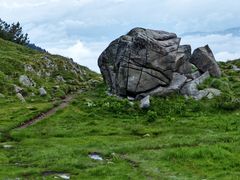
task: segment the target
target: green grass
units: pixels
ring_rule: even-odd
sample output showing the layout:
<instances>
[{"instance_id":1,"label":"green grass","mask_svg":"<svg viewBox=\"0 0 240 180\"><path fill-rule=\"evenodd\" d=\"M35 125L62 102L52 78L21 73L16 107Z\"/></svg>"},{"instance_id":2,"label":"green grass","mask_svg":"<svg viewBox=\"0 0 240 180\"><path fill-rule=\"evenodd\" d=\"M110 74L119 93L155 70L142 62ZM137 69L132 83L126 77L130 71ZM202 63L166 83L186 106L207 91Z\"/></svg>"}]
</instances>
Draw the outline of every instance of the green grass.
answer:
<instances>
[{"instance_id":1,"label":"green grass","mask_svg":"<svg viewBox=\"0 0 240 180\"><path fill-rule=\"evenodd\" d=\"M5 95L12 96L16 94L14 90L14 85L17 85L23 88L24 96L29 96L33 93L39 95L38 89L43 86L47 91L49 96L54 98L63 96L68 93L87 88L94 84L94 80L97 81L101 79L100 75L90 70L86 67L73 63L72 59L71 59L57 55L51 55L53 54L39 52L17 44L4 40L0 38L0 93ZM19 83L19 77L22 75L26 75L30 78L36 83L36 87L25 87ZM61 76L65 80L64 82L57 80L57 76ZM33 69L31 71L25 70L25 66L29 66Z\"/></svg>"},{"instance_id":2,"label":"green grass","mask_svg":"<svg viewBox=\"0 0 240 180\"><path fill-rule=\"evenodd\" d=\"M5 132L7 132L12 129L20 125L25 121L30 119L35 116L39 115L42 112L44 112L53 107L53 103L43 99L32 100L32 102L26 103L22 103L17 100L16 99L11 97L7 97L6 99L0 99L0 107L1 105L0 114L0 141L3 137Z\"/></svg>"},{"instance_id":3,"label":"green grass","mask_svg":"<svg viewBox=\"0 0 240 180\"><path fill-rule=\"evenodd\" d=\"M14 144L12 149L0 149L0 179L21 177L28 179L46 178L53 179L55 175L43 176L47 172L62 172L70 174L72 179L240 179L240 157L240 109L228 110L215 107L218 99L197 101L191 100L186 100L182 97L176 96L165 98L153 98L150 110L139 110L137 101L133 106L127 101L105 95L105 89L102 85L94 90L81 94L64 110L59 110L57 114L26 129L10 131L12 140L4 144ZM98 153L103 157L104 161L97 161L90 159L87 155L94 152Z\"/></svg>"},{"instance_id":4,"label":"green grass","mask_svg":"<svg viewBox=\"0 0 240 180\"><path fill-rule=\"evenodd\" d=\"M70 175L72 179L178 179L230 179L235 180L240 179L240 90L240 72L232 71L232 64L240 66L240 60L219 64L223 72L223 77L219 79L209 78L198 88L217 88L222 91L222 95L211 100L204 99L200 101L185 98L177 94L164 98L156 97L151 99L151 107L146 110L140 110L138 102L130 103L125 99L106 96L106 86L99 84L94 89L80 94L65 110L60 110L54 115L25 129L14 129L25 121L54 106L53 100L77 89L88 89L94 85L96 80L100 80L99 75L90 71L86 67L81 67L82 75L74 75L70 70L65 70L64 66L70 68L69 59L60 56L40 53L29 49L0 39L0 93L4 94L6 98L0 98L0 179L55 179L58 173L65 173ZM33 88L24 87L26 103L20 103L13 90L13 84L20 85L17 77L25 73L37 83L37 87ZM58 71L51 70L51 77L40 78L34 73L24 71L24 64L32 65L35 70L47 68L43 59L45 55L58 66ZM46 97L39 97L36 89L43 85L50 94ZM92 160L88 155L92 153L97 153L102 157L103 161ZM55 78L59 75L63 76L67 83L58 83ZM59 86L59 91L53 92L53 86ZM31 93L35 93L37 96L31 97Z\"/></svg>"}]
</instances>

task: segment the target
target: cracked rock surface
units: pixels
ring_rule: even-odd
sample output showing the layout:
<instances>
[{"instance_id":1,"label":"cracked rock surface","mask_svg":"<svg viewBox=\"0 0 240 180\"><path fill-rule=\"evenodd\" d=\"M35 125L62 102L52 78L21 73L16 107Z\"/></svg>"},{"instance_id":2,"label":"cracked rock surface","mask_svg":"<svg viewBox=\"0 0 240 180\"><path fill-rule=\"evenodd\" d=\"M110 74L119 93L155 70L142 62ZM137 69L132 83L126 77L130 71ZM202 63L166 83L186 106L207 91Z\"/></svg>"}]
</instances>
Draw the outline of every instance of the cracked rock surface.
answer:
<instances>
[{"instance_id":1,"label":"cracked rock surface","mask_svg":"<svg viewBox=\"0 0 240 180\"><path fill-rule=\"evenodd\" d=\"M140 99L150 95L164 96L174 92L186 92L186 89L181 91L182 87L186 87L186 83L189 83L205 72L209 72L211 76L219 77L221 76L221 72L209 47L207 46L195 50L193 56L191 53L191 45L180 45L180 39L176 34L163 31L153 30L141 28L134 28L128 33L115 40L103 51L98 60L98 64L102 74L111 94L115 94L122 97L132 97ZM197 71L193 73L194 64ZM191 95L188 92L187 95Z\"/></svg>"}]
</instances>

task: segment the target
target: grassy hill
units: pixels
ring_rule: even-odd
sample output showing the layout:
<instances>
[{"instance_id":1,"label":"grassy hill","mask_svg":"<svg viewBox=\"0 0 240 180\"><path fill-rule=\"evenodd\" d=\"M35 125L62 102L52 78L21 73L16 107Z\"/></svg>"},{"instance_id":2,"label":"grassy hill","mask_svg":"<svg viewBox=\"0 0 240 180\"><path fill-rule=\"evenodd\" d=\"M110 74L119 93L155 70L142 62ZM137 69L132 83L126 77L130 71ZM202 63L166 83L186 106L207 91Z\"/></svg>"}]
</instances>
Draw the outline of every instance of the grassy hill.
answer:
<instances>
[{"instance_id":1,"label":"grassy hill","mask_svg":"<svg viewBox=\"0 0 240 180\"><path fill-rule=\"evenodd\" d=\"M232 65L240 66L240 60L220 64L224 76L219 79L211 78L205 81L199 88L213 87L222 90L222 95L211 100L205 99L198 101L187 99L176 94L165 98L151 97L151 107L146 110L139 109L139 102L133 102L115 97L111 97L106 94L106 86L102 83L98 83L95 87L78 95L66 109L60 110L53 116L25 129L14 129L19 123L54 106L51 101L38 98L33 101L28 101L24 104L6 99L0 99L0 179L51 179L60 178L61 173L67 175L72 179L240 179L240 101L239 97L240 83L240 71L233 70ZM49 88L57 84L51 83L51 77L48 81L39 79L40 83ZM13 57L29 56L24 60L35 59L32 55L28 55L18 51ZM92 153L98 155L104 160L94 160L89 157ZM9 80L9 84L18 82L18 75ZM36 53L40 59L44 54L31 51L32 54ZM47 55L49 59L57 59L58 56ZM37 82L37 77L28 74ZM90 73L89 80L96 75ZM11 75L4 71L1 65L4 75ZM20 74L26 72L19 69ZM13 56L9 53L4 53L8 56ZM63 72L62 76L67 79Z\"/></svg>"},{"instance_id":2,"label":"grassy hill","mask_svg":"<svg viewBox=\"0 0 240 180\"><path fill-rule=\"evenodd\" d=\"M48 53L44 53L36 51L14 43L0 39L0 93L8 96L12 96L16 94L14 90L14 84L22 88L23 88L23 95L28 97L32 94L39 94L38 88L44 87L48 94L50 98L58 97L81 89L85 89L95 83L94 81L99 80L100 76L87 68L83 66L77 64L71 59L67 58L57 55L52 55ZM34 85L28 86L22 85L18 78L23 75L27 76L30 80L34 82Z\"/></svg>"}]
</instances>

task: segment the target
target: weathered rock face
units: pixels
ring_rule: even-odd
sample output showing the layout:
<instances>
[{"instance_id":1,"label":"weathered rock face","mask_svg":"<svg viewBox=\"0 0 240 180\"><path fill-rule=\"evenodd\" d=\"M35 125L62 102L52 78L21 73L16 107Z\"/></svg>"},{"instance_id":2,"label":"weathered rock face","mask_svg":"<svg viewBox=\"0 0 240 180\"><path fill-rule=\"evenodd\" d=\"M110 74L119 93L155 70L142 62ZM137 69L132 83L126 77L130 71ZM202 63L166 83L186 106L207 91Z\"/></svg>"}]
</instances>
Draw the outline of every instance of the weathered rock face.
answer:
<instances>
[{"instance_id":1,"label":"weathered rock face","mask_svg":"<svg viewBox=\"0 0 240 180\"><path fill-rule=\"evenodd\" d=\"M194 51L192 56L190 60L190 62L196 66L200 71L204 73L205 72L209 71L210 75L214 77L220 77L221 75L221 71L217 63L211 50L207 44L206 46L198 48Z\"/></svg>"},{"instance_id":2,"label":"weathered rock face","mask_svg":"<svg viewBox=\"0 0 240 180\"><path fill-rule=\"evenodd\" d=\"M98 63L104 78L110 89L110 92L122 96L130 95L135 96L140 93L148 91L160 86L165 86L169 85L172 79L175 66L176 57L180 40L175 34L162 31L157 31L140 28L135 28L126 35L112 42L107 49L103 52L99 58Z\"/></svg>"},{"instance_id":3,"label":"weathered rock face","mask_svg":"<svg viewBox=\"0 0 240 180\"><path fill-rule=\"evenodd\" d=\"M191 56L191 46L189 45L183 45L179 46L176 58L176 71L180 73L181 74L190 74L192 70L192 66L190 62L189 63Z\"/></svg>"},{"instance_id":4,"label":"weathered rock face","mask_svg":"<svg viewBox=\"0 0 240 180\"><path fill-rule=\"evenodd\" d=\"M180 45L180 39L173 33L140 28L135 28L125 35L113 41L101 55L97 61L104 79L109 88L110 93L125 97L133 97L137 99L141 99L150 95L165 96L171 93L177 92L194 97L202 93L201 98L208 95L207 91L198 91L196 83L205 76L201 77L203 73L207 74L209 72L213 77L221 77L221 72L209 47L207 46L196 49L192 55L190 45ZM197 69L193 74L194 64ZM220 94L214 92L210 94Z\"/></svg>"}]
</instances>

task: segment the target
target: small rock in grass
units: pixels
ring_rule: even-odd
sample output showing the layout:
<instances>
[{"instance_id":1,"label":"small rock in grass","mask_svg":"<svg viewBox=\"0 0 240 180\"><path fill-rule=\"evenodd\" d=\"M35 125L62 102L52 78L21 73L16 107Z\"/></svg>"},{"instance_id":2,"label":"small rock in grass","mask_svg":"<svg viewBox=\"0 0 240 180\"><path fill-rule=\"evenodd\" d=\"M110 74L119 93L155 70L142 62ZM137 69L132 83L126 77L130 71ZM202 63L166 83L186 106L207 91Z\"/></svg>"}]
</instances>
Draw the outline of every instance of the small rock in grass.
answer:
<instances>
[{"instance_id":1,"label":"small rock in grass","mask_svg":"<svg viewBox=\"0 0 240 180\"><path fill-rule=\"evenodd\" d=\"M100 155L96 153L91 153L93 154L89 154L89 157L94 160L102 161L103 159Z\"/></svg>"},{"instance_id":2,"label":"small rock in grass","mask_svg":"<svg viewBox=\"0 0 240 180\"><path fill-rule=\"evenodd\" d=\"M40 88L39 89L40 96L46 96L47 94L46 90L42 87Z\"/></svg>"},{"instance_id":3,"label":"small rock in grass","mask_svg":"<svg viewBox=\"0 0 240 180\"><path fill-rule=\"evenodd\" d=\"M14 146L6 144L2 146L4 147L2 148L9 149L13 147Z\"/></svg>"},{"instance_id":4,"label":"small rock in grass","mask_svg":"<svg viewBox=\"0 0 240 180\"><path fill-rule=\"evenodd\" d=\"M150 134L146 134L142 137L150 137Z\"/></svg>"},{"instance_id":5,"label":"small rock in grass","mask_svg":"<svg viewBox=\"0 0 240 180\"><path fill-rule=\"evenodd\" d=\"M69 180L70 179L70 175L66 174L58 174L57 176L65 180Z\"/></svg>"},{"instance_id":6,"label":"small rock in grass","mask_svg":"<svg viewBox=\"0 0 240 180\"><path fill-rule=\"evenodd\" d=\"M149 95L145 97L141 100L140 105L141 110L142 109L146 109L150 107L150 96Z\"/></svg>"}]
</instances>

